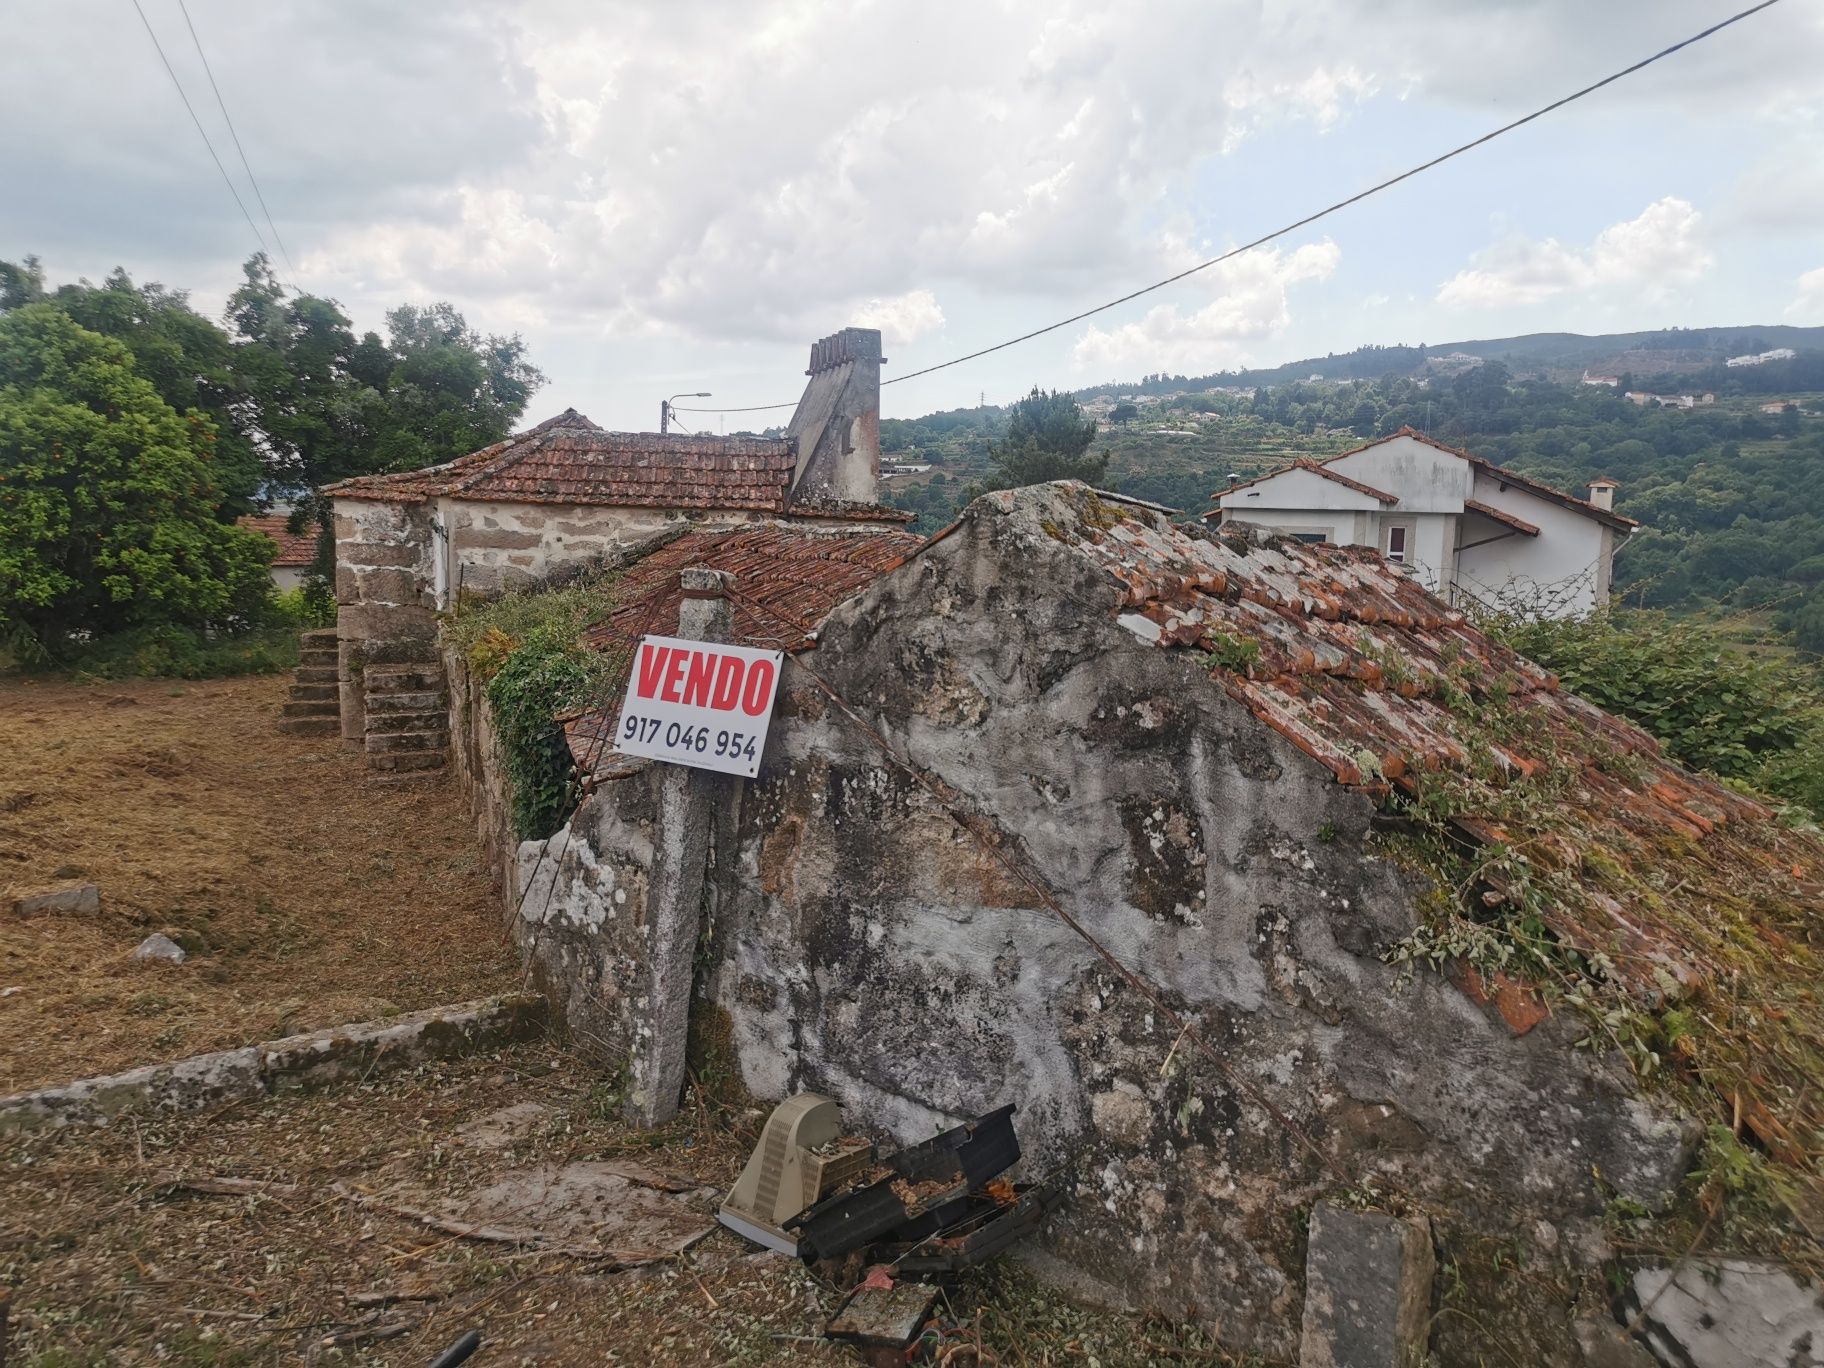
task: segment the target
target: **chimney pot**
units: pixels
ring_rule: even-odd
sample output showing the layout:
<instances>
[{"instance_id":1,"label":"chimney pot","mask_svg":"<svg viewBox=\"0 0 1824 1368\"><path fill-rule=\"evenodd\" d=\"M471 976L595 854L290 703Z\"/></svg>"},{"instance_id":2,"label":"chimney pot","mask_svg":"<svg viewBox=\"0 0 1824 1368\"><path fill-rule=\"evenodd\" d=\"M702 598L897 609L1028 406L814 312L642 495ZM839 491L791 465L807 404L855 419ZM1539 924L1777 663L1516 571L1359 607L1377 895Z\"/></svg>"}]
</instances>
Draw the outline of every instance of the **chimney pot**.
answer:
<instances>
[{"instance_id":1,"label":"chimney pot","mask_svg":"<svg viewBox=\"0 0 1824 1368\"><path fill-rule=\"evenodd\" d=\"M1605 511L1612 510L1614 494L1619 487L1618 482L1603 476L1589 484L1589 503Z\"/></svg>"}]
</instances>

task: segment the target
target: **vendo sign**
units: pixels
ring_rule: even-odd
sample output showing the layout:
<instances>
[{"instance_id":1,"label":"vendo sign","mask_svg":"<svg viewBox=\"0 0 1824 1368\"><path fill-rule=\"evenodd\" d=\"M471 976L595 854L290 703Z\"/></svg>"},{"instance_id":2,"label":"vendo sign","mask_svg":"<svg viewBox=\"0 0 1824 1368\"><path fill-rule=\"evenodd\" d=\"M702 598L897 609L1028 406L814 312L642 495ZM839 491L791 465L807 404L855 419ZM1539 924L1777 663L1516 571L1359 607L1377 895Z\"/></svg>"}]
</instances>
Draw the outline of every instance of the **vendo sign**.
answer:
<instances>
[{"instance_id":1,"label":"vendo sign","mask_svg":"<svg viewBox=\"0 0 1824 1368\"><path fill-rule=\"evenodd\" d=\"M648 635L638 643L621 712L615 748L621 753L753 777L763 752L785 653L726 644Z\"/></svg>"}]
</instances>

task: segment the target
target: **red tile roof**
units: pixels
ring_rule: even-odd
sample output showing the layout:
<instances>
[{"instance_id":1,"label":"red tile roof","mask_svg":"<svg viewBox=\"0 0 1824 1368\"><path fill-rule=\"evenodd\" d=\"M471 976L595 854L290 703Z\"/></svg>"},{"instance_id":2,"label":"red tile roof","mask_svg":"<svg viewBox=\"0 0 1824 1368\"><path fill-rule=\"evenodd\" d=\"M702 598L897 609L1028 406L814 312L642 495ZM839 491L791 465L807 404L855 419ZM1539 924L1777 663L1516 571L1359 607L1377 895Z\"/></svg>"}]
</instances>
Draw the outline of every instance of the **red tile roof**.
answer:
<instances>
[{"instance_id":1,"label":"red tile roof","mask_svg":"<svg viewBox=\"0 0 1824 1368\"><path fill-rule=\"evenodd\" d=\"M1465 509L1479 514L1484 517L1507 526L1527 536L1538 536L1540 531L1538 527L1494 506L1472 499L1465 499L1464 504Z\"/></svg>"},{"instance_id":2,"label":"red tile roof","mask_svg":"<svg viewBox=\"0 0 1824 1368\"><path fill-rule=\"evenodd\" d=\"M1806 1069L1824 1067L1812 985L1824 971L1813 948L1824 943L1824 845L1775 822L1766 806L1665 758L1654 738L1561 688L1554 675L1499 643L1368 548L1309 545L1265 534L1199 533L1109 504L1078 485L988 495L1010 513L1026 498L1036 535L1061 536L1120 584L1120 623L1160 648L1202 652L1215 681L1234 700L1347 784L1391 800L1443 794L1462 838L1497 853L1482 864L1482 885L1497 904L1528 882L1546 928L1647 1009L1695 993L1719 1026L1693 1067L1706 1082L1747 1099L1749 1126L1777 1153L1805 1153L1824 1132L1824 1091L1803 1092ZM1536 774L1548 778L1544 797L1506 796ZM1745 1009L1727 1000L1738 991L1752 996Z\"/></svg>"},{"instance_id":3,"label":"red tile roof","mask_svg":"<svg viewBox=\"0 0 1824 1368\"><path fill-rule=\"evenodd\" d=\"M1213 495L1211 499L1219 499L1232 492L1258 484L1294 469L1305 470L1388 505L1396 505L1400 502L1397 496L1359 482L1330 469L1323 463L1304 458L1297 458L1290 465L1246 481L1239 482ZM1219 508L1203 515L1206 519L1219 518L1225 511L1232 514L1235 510L1224 510Z\"/></svg>"},{"instance_id":4,"label":"red tile roof","mask_svg":"<svg viewBox=\"0 0 1824 1368\"><path fill-rule=\"evenodd\" d=\"M304 532L293 533L288 530L288 518L283 515L243 516L237 520L237 526L263 534L274 542L278 549L271 563L275 567L307 568L315 562L317 530L308 526Z\"/></svg>"},{"instance_id":5,"label":"red tile roof","mask_svg":"<svg viewBox=\"0 0 1824 1368\"><path fill-rule=\"evenodd\" d=\"M407 503L440 496L475 501L750 511L785 514L795 458L791 442L764 438L604 432L574 409L525 432L441 466L395 474L358 477L326 488L333 497Z\"/></svg>"},{"instance_id":6,"label":"red tile roof","mask_svg":"<svg viewBox=\"0 0 1824 1368\"><path fill-rule=\"evenodd\" d=\"M818 532L774 525L723 532L690 532L637 561L615 582L616 609L586 634L587 643L601 650L620 650L645 633L672 634L677 630L680 599L679 572L688 566L705 566L735 575L734 628L739 644L796 651L815 645L811 631L839 604L906 559L924 543L920 536L897 530L838 531ZM565 721L574 756L589 769L609 750L599 740L604 725L611 730L616 719L597 710Z\"/></svg>"}]
</instances>

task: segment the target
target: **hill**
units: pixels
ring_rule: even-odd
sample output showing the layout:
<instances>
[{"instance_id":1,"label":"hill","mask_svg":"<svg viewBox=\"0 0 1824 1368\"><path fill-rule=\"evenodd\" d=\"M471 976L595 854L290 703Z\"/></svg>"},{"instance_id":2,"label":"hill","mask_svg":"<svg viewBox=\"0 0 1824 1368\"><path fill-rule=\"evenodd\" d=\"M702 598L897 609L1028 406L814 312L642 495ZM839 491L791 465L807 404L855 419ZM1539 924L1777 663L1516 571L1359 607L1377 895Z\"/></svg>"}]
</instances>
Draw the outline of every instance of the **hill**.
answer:
<instances>
[{"instance_id":1,"label":"hill","mask_svg":"<svg viewBox=\"0 0 1824 1368\"><path fill-rule=\"evenodd\" d=\"M1080 398L1119 394L1154 395L1172 390L1187 391L1280 384L1315 378L1331 381L1380 379L1387 376L1416 377L1440 369L1458 369L1451 358L1504 361L1516 376L1576 380L1585 369L1616 376L1627 370L1642 372L1690 372L1721 366L1730 357L1757 354L1776 349L1824 350L1824 327L1750 326L1659 330L1598 335L1552 332L1502 338L1413 345L1368 345L1346 353L1307 358L1273 367L1214 373L1197 377L1159 374L1136 381L1113 381L1076 390Z\"/></svg>"}]
</instances>

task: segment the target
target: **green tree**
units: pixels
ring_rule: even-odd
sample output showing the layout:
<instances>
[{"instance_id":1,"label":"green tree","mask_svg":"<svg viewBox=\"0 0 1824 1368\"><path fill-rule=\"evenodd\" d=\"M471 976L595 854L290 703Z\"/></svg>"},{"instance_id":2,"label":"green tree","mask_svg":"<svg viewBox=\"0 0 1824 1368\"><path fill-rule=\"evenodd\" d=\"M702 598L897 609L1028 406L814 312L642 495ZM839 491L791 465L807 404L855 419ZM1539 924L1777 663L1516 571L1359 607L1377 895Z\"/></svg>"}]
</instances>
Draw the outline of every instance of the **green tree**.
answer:
<instances>
[{"instance_id":1,"label":"green tree","mask_svg":"<svg viewBox=\"0 0 1824 1368\"><path fill-rule=\"evenodd\" d=\"M387 400L376 436L375 458L382 469L403 470L439 463L505 438L545 377L525 359L525 345L519 337L483 336L471 330L462 315L446 302L423 307L404 305L386 315L391 344L366 363L376 369L383 361L387 370L381 387ZM369 333L357 351L379 341Z\"/></svg>"},{"instance_id":2,"label":"green tree","mask_svg":"<svg viewBox=\"0 0 1824 1368\"><path fill-rule=\"evenodd\" d=\"M1098 486L1106 480L1108 454L1088 454L1097 432L1095 422L1085 416L1075 397L1064 391L1045 391L1035 386L1031 393L1011 406L1004 436L988 448L994 466L979 490L1006 489L1070 478Z\"/></svg>"},{"instance_id":3,"label":"green tree","mask_svg":"<svg viewBox=\"0 0 1824 1368\"><path fill-rule=\"evenodd\" d=\"M0 625L15 650L30 658L47 658L82 637L161 623L226 630L253 622L270 602L270 542L218 519L221 492L214 483L213 424L202 414L179 415L136 370L125 345L80 326L53 303L38 301L0 315Z\"/></svg>"},{"instance_id":4,"label":"green tree","mask_svg":"<svg viewBox=\"0 0 1824 1368\"><path fill-rule=\"evenodd\" d=\"M1139 410L1135 404L1124 401L1113 406L1109 415L1111 422L1120 425L1125 425L1138 417Z\"/></svg>"}]
</instances>

